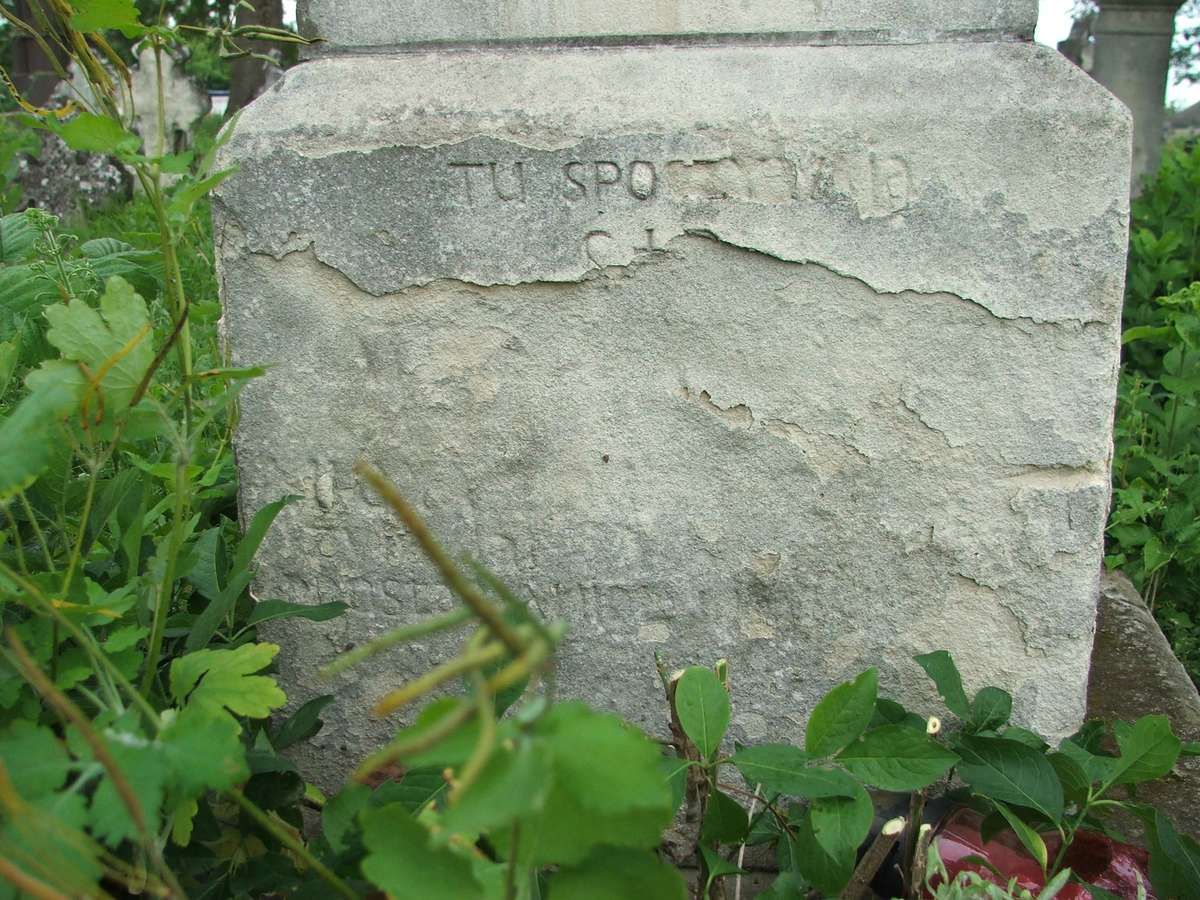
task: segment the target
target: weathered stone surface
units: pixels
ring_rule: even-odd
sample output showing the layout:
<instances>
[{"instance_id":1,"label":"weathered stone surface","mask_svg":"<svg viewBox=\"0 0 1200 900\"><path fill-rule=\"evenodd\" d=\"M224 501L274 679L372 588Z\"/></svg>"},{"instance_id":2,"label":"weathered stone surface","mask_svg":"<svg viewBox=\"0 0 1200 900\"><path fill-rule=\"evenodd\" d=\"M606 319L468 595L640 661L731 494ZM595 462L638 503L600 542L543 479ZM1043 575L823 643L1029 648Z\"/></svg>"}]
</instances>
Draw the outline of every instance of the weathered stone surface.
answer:
<instances>
[{"instance_id":1,"label":"weathered stone surface","mask_svg":"<svg viewBox=\"0 0 1200 900\"><path fill-rule=\"evenodd\" d=\"M1200 741L1200 696L1138 592L1122 573L1105 572L1101 579L1096 632L1088 690L1087 716L1108 721L1133 721L1145 715L1158 714L1169 716L1175 733L1184 740ZM1176 825L1195 836L1200 836L1200 759L1190 757L1179 760L1172 775L1139 788L1137 797L1168 813Z\"/></svg>"},{"instance_id":2,"label":"weathered stone surface","mask_svg":"<svg viewBox=\"0 0 1200 900\"><path fill-rule=\"evenodd\" d=\"M247 110L230 151L243 167L219 192L220 251L229 341L238 362L275 362L271 376L245 393L238 450L246 512L285 493L301 493L264 545L259 594L309 602L346 599L354 607L342 621L278 627L285 680L296 703L327 689L312 673L344 647L447 606L448 595L398 526L348 471L359 456L383 465L447 543L484 560L546 614L570 621L559 686L662 731L665 715L651 653L661 649L673 665L730 657L740 739L798 739L812 704L835 682L877 663L886 688L930 709L934 698L911 655L944 646L955 650L970 686L997 682L1014 691L1021 721L1053 734L1081 721L1103 531L1125 242L1129 123L1124 109L1053 51L1002 41L904 46L502 49L321 59L300 66ZM387 730L366 717L370 700L428 665L447 645L430 640L347 677L307 760L311 774L329 783Z\"/></svg>"},{"instance_id":3,"label":"weathered stone surface","mask_svg":"<svg viewBox=\"0 0 1200 900\"><path fill-rule=\"evenodd\" d=\"M369 4L346 3L342 0L298 0L298 14L303 30L336 46L382 46L440 41L527 40L554 38L675 35L796 34L829 33L833 41L854 40L858 35L906 42L958 32L979 32L1031 36L1036 23L1037 0L870 0L584 0L445 0L433 3L410 0L377 0Z\"/></svg>"}]
</instances>

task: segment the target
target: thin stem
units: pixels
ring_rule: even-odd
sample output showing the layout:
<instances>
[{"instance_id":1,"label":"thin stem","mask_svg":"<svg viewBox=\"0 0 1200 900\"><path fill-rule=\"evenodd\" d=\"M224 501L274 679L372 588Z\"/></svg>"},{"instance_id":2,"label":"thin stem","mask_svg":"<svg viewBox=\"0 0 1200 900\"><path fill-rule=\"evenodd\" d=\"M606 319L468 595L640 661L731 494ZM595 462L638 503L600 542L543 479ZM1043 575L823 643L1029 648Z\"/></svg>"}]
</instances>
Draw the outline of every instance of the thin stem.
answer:
<instances>
[{"instance_id":1,"label":"thin stem","mask_svg":"<svg viewBox=\"0 0 1200 900\"><path fill-rule=\"evenodd\" d=\"M175 895L185 896L163 858L156 839L149 830L145 813L137 796L104 741L92 726L91 722L74 703L54 686L41 671L28 653L16 632L10 628L7 632L7 638L16 667L48 704L55 708L64 719L74 725L89 746L97 761L103 765L113 787L126 809L156 870Z\"/></svg>"},{"instance_id":2,"label":"thin stem","mask_svg":"<svg viewBox=\"0 0 1200 900\"><path fill-rule=\"evenodd\" d=\"M353 779L362 782L376 771L406 756L422 752L442 741L464 724L476 713L475 705L464 702L459 708L448 714L435 725L417 735L397 739L365 759L353 773Z\"/></svg>"},{"instance_id":3,"label":"thin stem","mask_svg":"<svg viewBox=\"0 0 1200 900\"><path fill-rule=\"evenodd\" d=\"M22 892L40 900L71 900L67 895L58 892L44 883L26 874L2 857L0 857L0 876Z\"/></svg>"},{"instance_id":4,"label":"thin stem","mask_svg":"<svg viewBox=\"0 0 1200 900\"><path fill-rule=\"evenodd\" d=\"M464 653L447 661L399 688L390 692L378 701L372 711L372 715L380 717L385 716L419 698L452 678L471 672L476 672L480 669L498 661L505 655L506 651L502 645L494 643L476 651Z\"/></svg>"},{"instance_id":5,"label":"thin stem","mask_svg":"<svg viewBox=\"0 0 1200 900\"><path fill-rule=\"evenodd\" d=\"M1 561L0 573L14 581L31 599L35 600L42 613L58 622L87 653L95 671L107 673L112 680L124 690L131 700L143 713L149 724L157 731L162 728L158 713L107 657L96 649L94 639L62 614L42 593L35 583L21 576ZM118 698L112 696L111 701L115 710L123 709Z\"/></svg>"},{"instance_id":6,"label":"thin stem","mask_svg":"<svg viewBox=\"0 0 1200 900\"><path fill-rule=\"evenodd\" d=\"M520 656L525 648L525 644L496 608L465 578L445 551L432 536L421 519L407 503L396 488L377 470L362 461L354 466L355 473L365 479L399 516L418 542L428 558L435 564L447 585L479 617L514 656Z\"/></svg>"},{"instance_id":7,"label":"thin stem","mask_svg":"<svg viewBox=\"0 0 1200 900\"><path fill-rule=\"evenodd\" d=\"M57 568L53 561L49 546L43 531L38 523L36 515L24 491L17 491L27 517L35 533L43 553L48 569L51 573L57 573Z\"/></svg>"},{"instance_id":8,"label":"thin stem","mask_svg":"<svg viewBox=\"0 0 1200 900\"><path fill-rule=\"evenodd\" d=\"M509 856L505 878L505 900L516 900L517 894L516 873L520 831L520 825L519 821L514 821L511 826L508 852Z\"/></svg>"},{"instance_id":9,"label":"thin stem","mask_svg":"<svg viewBox=\"0 0 1200 900\"><path fill-rule=\"evenodd\" d=\"M19 527L8 505L4 503L4 510L9 522L18 566L22 574L28 578L32 577L27 566Z\"/></svg>"},{"instance_id":10,"label":"thin stem","mask_svg":"<svg viewBox=\"0 0 1200 900\"><path fill-rule=\"evenodd\" d=\"M475 706L478 712L479 728L479 736L471 755L461 769L448 797L448 804L453 806L478 778L495 748L496 738L496 729L494 697L488 690L486 682L478 671L471 673L475 693Z\"/></svg>"},{"instance_id":11,"label":"thin stem","mask_svg":"<svg viewBox=\"0 0 1200 900\"><path fill-rule=\"evenodd\" d=\"M303 843L291 834L250 800L239 790L233 790L228 793L247 814L284 846L299 856L323 880L341 896L350 900L361 900L360 895L316 858Z\"/></svg>"},{"instance_id":12,"label":"thin stem","mask_svg":"<svg viewBox=\"0 0 1200 900\"><path fill-rule=\"evenodd\" d=\"M163 578L159 588L141 688L141 694L149 694L156 675L162 649L166 621L173 598L177 562L183 539L184 518L185 514L184 485L186 478L186 457L182 455L176 461L175 496L175 506Z\"/></svg>"},{"instance_id":13,"label":"thin stem","mask_svg":"<svg viewBox=\"0 0 1200 900\"><path fill-rule=\"evenodd\" d=\"M455 628L473 619L473 613L465 607L460 607L449 613L426 621L399 627L339 657L319 671L321 678L330 678L376 654L400 644L444 630Z\"/></svg>"},{"instance_id":14,"label":"thin stem","mask_svg":"<svg viewBox=\"0 0 1200 900\"><path fill-rule=\"evenodd\" d=\"M93 467L85 495L84 503L79 522L75 543L68 561L67 568L59 591L65 598L69 593L75 570L82 555L82 548L96 488L98 467Z\"/></svg>"}]
</instances>

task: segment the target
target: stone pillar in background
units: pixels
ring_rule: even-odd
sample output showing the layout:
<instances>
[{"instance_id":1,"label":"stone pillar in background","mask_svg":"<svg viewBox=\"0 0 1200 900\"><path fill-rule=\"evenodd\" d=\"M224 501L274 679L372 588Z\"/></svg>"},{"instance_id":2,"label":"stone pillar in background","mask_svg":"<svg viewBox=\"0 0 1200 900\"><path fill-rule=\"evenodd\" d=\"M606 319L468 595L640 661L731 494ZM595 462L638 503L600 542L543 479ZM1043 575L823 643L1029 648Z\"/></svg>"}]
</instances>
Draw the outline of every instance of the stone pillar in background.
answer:
<instances>
[{"instance_id":1,"label":"stone pillar in background","mask_svg":"<svg viewBox=\"0 0 1200 900\"><path fill-rule=\"evenodd\" d=\"M1116 95L1133 113L1134 126L1133 147L1133 190L1139 193L1141 179L1154 173L1157 169L1164 137L1165 97L1177 11L1182 4L1181 0L1099 0L1100 12L1095 24L1095 43L1093 76Z\"/></svg>"},{"instance_id":2,"label":"stone pillar in background","mask_svg":"<svg viewBox=\"0 0 1200 900\"><path fill-rule=\"evenodd\" d=\"M806 714L830 685L875 663L886 689L930 710L935 698L911 655L946 646L958 655L970 687L996 682L1014 691L1020 721L1056 734L1082 719L1106 509L1129 189L1129 115L1110 95L1053 51L1032 45L1035 0L829 0L825 2L581 0L308 0L301 21L330 42L246 110L228 153L242 168L218 195L218 237L228 342L237 361L276 364L244 397L237 445L246 514L286 493L301 494L263 546L258 595L353 606L341 621L279 626L283 675L294 703L329 689L314 678L319 664L388 628L447 608L449 595L389 514L349 472L360 456L385 468L446 543L486 562L542 612L572 626L561 657L560 692L618 710L657 732L666 720L652 653L678 665L730 658L739 739L801 739ZM449 644L431 639L345 678L305 765L327 785L388 732L365 715L373 698L429 665Z\"/></svg>"}]
</instances>

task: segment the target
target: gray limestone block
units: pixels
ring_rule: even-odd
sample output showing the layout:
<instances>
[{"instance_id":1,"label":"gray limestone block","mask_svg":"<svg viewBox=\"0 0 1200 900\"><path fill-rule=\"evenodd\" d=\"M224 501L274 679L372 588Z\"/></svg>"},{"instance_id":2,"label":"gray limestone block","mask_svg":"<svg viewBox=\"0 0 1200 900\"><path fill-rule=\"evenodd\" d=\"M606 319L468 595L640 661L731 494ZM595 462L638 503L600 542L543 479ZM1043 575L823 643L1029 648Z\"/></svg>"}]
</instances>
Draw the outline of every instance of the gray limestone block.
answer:
<instances>
[{"instance_id":1,"label":"gray limestone block","mask_svg":"<svg viewBox=\"0 0 1200 900\"><path fill-rule=\"evenodd\" d=\"M263 546L257 594L303 602L348 601L342 620L277 626L284 682L294 703L331 689L314 677L319 664L393 626L447 609L451 599L402 529L349 471L360 457L382 466L448 545L484 561L545 616L569 623L557 681L562 695L584 697L661 733L667 720L652 653L678 665L730 658L739 740L801 740L806 715L826 689L873 664L886 690L925 712L937 701L912 655L944 647L955 652L970 688L994 682L1014 692L1020 721L1053 735L1072 730L1082 718L1104 528L1127 220L1129 117L1109 95L1051 51L1009 42L905 46L508 49L323 59L301 65L248 109L227 152L242 168L218 192L218 241L228 343L237 363L273 363L269 376L245 391L237 440L244 511L299 493ZM305 752L309 775L328 785L395 727L366 715L376 697L453 650L446 638L396 652L338 681L326 729Z\"/></svg>"},{"instance_id":2,"label":"gray limestone block","mask_svg":"<svg viewBox=\"0 0 1200 900\"><path fill-rule=\"evenodd\" d=\"M324 39L331 46L377 46L440 42L537 40L541 39L768 34L818 35L853 40L855 35L908 42L959 33L1032 37L1037 17L1037 0L809 0L577 0L376 0L370 3L349 3L344 0L299 0L297 16L305 33Z\"/></svg>"},{"instance_id":3,"label":"gray limestone block","mask_svg":"<svg viewBox=\"0 0 1200 900\"><path fill-rule=\"evenodd\" d=\"M1125 575L1106 571L1101 579L1095 640L1088 689L1087 716L1111 722L1122 720L1132 722L1145 715L1167 715L1177 736L1186 741L1200 740L1200 695L1182 664L1175 657L1152 612ZM1137 797L1167 813L1180 829L1200 838L1200 759L1189 757L1181 759L1169 776L1138 788ZM1127 824L1141 830L1134 821Z\"/></svg>"}]
</instances>

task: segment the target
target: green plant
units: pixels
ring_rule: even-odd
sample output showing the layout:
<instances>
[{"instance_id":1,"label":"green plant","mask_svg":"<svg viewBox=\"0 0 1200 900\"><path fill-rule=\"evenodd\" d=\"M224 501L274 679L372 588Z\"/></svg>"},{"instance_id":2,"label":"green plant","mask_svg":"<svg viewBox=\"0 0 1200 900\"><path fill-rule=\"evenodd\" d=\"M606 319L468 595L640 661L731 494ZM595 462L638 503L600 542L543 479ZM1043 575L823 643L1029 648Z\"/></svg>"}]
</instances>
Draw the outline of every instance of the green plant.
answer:
<instances>
[{"instance_id":1,"label":"green plant","mask_svg":"<svg viewBox=\"0 0 1200 900\"><path fill-rule=\"evenodd\" d=\"M213 168L213 155L169 157L141 147L121 116L122 64L99 31L110 26L160 47L178 37L171 28L141 26L128 2L50 2L30 4L41 28L6 18L74 59L91 80L92 98L82 110L39 110L24 103L26 125L53 130L75 150L109 153L133 170L143 191L135 205L98 216L82 239L37 210L0 219L0 614L5 629L0 670L0 896L110 896L110 891L177 897L201 888L210 897L241 895L257 880L285 885L320 879L342 891L344 884L312 857L297 836L305 784L280 751L319 728L320 697L274 729L263 720L286 699L267 671L278 648L256 640L258 624L279 617L329 618L343 606L300 607L277 600L255 601L248 592L256 549L288 497L257 512L242 535L236 525L236 474L229 448L240 387L261 370L228 368L216 342L214 285L197 214L206 192L229 173ZM104 234L118 220L124 241Z\"/></svg>"},{"instance_id":2,"label":"green plant","mask_svg":"<svg viewBox=\"0 0 1200 900\"><path fill-rule=\"evenodd\" d=\"M1124 352L1115 425L1113 470L1114 500L1108 530L1107 565L1124 570L1147 600L1194 680L1200 680L1200 507L1200 417L1197 394L1200 383L1198 295L1200 276L1200 147L1177 144L1167 148L1160 171L1134 203L1124 321Z\"/></svg>"},{"instance_id":3,"label":"green plant","mask_svg":"<svg viewBox=\"0 0 1200 900\"><path fill-rule=\"evenodd\" d=\"M1062 872L1035 897L1027 890L1019 888L1014 878L1004 885L985 879L974 871L961 871L955 878L951 880L935 844L928 849L926 868L928 875L926 887L933 900L1053 900L1069 882L1069 871ZM1145 900L1144 889L1139 892L1138 900Z\"/></svg>"}]
</instances>

